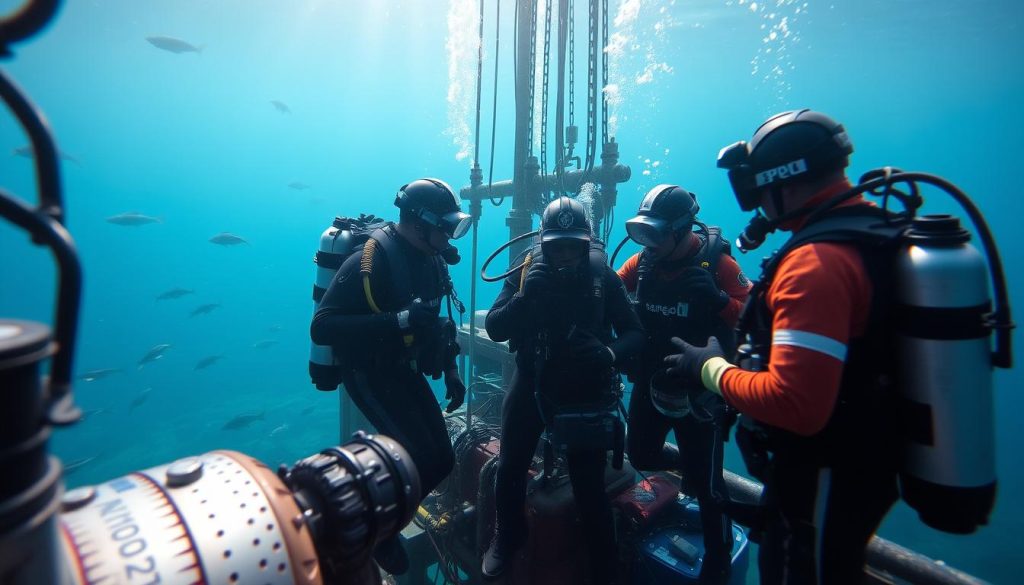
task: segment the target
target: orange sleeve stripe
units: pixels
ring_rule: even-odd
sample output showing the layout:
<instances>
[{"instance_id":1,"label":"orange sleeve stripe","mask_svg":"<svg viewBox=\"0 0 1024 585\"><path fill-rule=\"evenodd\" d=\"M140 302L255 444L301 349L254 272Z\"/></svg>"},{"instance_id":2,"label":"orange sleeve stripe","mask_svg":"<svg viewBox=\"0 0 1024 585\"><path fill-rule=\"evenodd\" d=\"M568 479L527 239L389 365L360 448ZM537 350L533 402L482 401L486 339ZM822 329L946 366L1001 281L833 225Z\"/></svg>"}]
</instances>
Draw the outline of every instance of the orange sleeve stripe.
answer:
<instances>
[{"instance_id":1,"label":"orange sleeve stripe","mask_svg":"<svg viewBox=\"0 0 1024 585\"><path fill-rule=\"evenodd\" d=\"M618 276L619 276L628 292L635 292L638 284L638 266L640 254L638 252L626 260L617 271Z\"/></svg>"},{"instance_id":2,"label":"orange sleeve stripe","mask_svg":"<svg viewBox=\"0 0 1024 585\"><path fill-rule=\"evenodd\" d=\"M863 334L870 306L871 286L859 254L854 248L839 244L819 243L803 246L789 253L780 265L776 277L768 291L768 307L772 314L772 330L800 332L825 337L839 347L846 346L851 338ZM820 431L828 421L837 399L843 371L843 361L829 354L800 345L775 343L768 370L764 372L748 372L732 368L723 375L720 386L724 397L740 411L769 424L806 435Z\"/></svg>"}]
</instances>

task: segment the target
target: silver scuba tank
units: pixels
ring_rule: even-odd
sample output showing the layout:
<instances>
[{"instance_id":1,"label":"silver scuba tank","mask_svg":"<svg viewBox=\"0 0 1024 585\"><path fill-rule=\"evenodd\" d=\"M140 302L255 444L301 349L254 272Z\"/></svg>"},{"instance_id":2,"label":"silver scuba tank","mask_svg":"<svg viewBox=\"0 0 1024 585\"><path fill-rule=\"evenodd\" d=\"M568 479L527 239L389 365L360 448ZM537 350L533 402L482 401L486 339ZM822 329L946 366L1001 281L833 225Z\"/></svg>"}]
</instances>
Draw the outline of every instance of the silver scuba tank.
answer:
<instances>
[{"instance_id":1,"label":"silver scuba tank","mask_svg":"<svg viewBox=\"0 0 1024 585\"><path fill-rule=\"evenodd\" d=\"M991 343L989 271L985 258L970 242L970 233L961 227L958 219L948 215L918 216L905 234L896 262L900 391L904 401L899 424L906 441L900 468L902 498L919 513L921 520L934 528L953 533L969 533L986 523L994 503L996 482L994 448L993 361Z\"/></svg>"},{"instance_id":2,"label":"silver scuba tank","mask_svg":"<svg viewBox=\"0 0 1024 585\"><path fill-rule=\"evenodd\" d=\"M352 251L354 240L352 232L347 223L340 217L336 217L331 226L322 233L314 260L316 266L313 291L313 314L317 311L325 293L340 266ZM341 369L331 347L311 343L309 363L309 371L312 382L318 390L327 391L335 390L341 382Z\"/></svg>"}]
</instances>

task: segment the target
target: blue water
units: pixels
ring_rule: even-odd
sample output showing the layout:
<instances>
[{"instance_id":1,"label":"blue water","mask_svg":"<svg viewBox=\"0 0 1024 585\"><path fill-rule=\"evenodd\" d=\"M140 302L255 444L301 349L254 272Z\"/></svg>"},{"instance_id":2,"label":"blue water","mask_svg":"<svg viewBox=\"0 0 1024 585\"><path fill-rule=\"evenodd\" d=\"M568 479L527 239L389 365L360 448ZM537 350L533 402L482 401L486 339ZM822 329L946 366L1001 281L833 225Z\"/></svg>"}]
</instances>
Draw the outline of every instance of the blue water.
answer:
<instances>
[{"instance_id":1,"label":"blue water","mask_svg":"<svg viewBox=\"0 0 1024 585\"><path fill-rule=\"evenodd\" d=\"M67 461L95 457L68 478L72 485L95 482L191 453L220 448L242 450L271 463L290 462L337 440L337 396L312 390L306 372L313 253L320 233L336 214L373 213L392 217L395 188L418 176L438 176L457 186L467 184L473 144L476 2L275 0L193 1L75 0L43 34L18 46L4 67L46 112L61 149L79 161L62 163L68 222L83 259L86 282L75 372L121 367L116 376L77 385L77 399L91 414L82 424L55 434L53 449ZM621 188L614 241L645 190L660 182L680 183L699 194L703 219L735 234L746 222L714 161L718 148L750 135L763 118L782 109L810 106L843 121L856 147L850 175L883 165L939 173L970 192L985 213L1003 253L1013 302L1024 311L1024 272L1018 259L1022 207L1016 175L1023 157L1024 7L1012 1L864 0L853 2L611 0L611 31L625 40L612 49L612 81L618 88L611 126L634 178ZM1019 449L1020 369L997 373L996 404L1000 497L991 524L970 537L950 537L925 528L902 506L891 514L880 534L995 583L1015 583L1023 566L1017 545L1024 522L1024 475L1013 462ZM0 226L0 315L51 322L54 266L47 255L7 224ZM502 9L495 181L510 177L512 148L511 0ZM30 160L6 154L28 142L10 116L1 116L0 185L28 201L36 201ZM493 8L489 1L480 162L488 176L493 64ZM484 206L479 248L484 255L506 239L507 202ZM151 35L175 36L204 47L201 54L171 54L144 41ZM162 223L132 228L107 223L105 218L128 210L159 217ZM460 243L465 260L452 271L462 297L469 302L469 238ZM577 124L585 125L585 60L577 60ZM264 420L236 432L220 428L236 414L264 412ZM224 249L206 241L223 230L245 237L252 245ZM150 346L173 343L165 358L140 370L135 365ZM197 291L179 300L156 301L155 296L174 286ZM931 194L926 210L955 211L943 195ZM222 353L224 360L200 372L192 369L201 358ZM213 313L190 318L189 312L202 303L222 303ZM481 284L478 304L485 309L498 291ZM746 271L756 276L760 254L739 258ZM269 101L282 100L292 113L278 113ZM287 186L295 180L312 186L300 191ZM278 341L264 350L252 346L261 340ZM0 0L0 9L10 10L19 3Z\"/></svg>"}]
</instances>

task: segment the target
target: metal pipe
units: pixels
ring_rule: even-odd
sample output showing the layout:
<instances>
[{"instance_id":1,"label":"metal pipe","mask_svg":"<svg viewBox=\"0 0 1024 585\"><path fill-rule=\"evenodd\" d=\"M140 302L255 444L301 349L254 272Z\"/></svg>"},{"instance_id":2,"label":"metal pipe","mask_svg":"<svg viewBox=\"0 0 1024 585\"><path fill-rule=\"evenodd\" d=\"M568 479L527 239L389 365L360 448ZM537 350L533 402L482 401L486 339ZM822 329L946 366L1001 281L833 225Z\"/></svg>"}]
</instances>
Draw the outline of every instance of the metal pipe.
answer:
<instances>
[{"instance_id":1,"label":"metal pipe","mask_svg":"<svg viewBox=\"0 0 1024 585\"><path fill-rule=\"evenodd\" d=\"M987 585L983 581L928 557L875 535L869 543L866 551L867 563L869 567L906 582L918 584L937 585ZM759 502L764 487L757 482L729 471L725 469L724 476L731 500L747 504Z\"/></svg>"},{"instance_id":2,"label":"metal pipe","mask_svg":"<svg viewBox=\"0 0 1024 585\"><path fill-rule=\"evenodd\" d=\"M563 182L567 190L576 191L583 182L593 182L604 185L627 182L631 175L630 167L620 164L598 166L590 172L583 170L568 171L564 175ZM461 189L459 194L462 199L471 201L495 197L502 197L513 195L515 191L515 181L504 180L477 187L468 187ZM534 180L539 191L557 190L559 183L557 175L551 174L537 175Z\"/></svg>"}]
</instances>

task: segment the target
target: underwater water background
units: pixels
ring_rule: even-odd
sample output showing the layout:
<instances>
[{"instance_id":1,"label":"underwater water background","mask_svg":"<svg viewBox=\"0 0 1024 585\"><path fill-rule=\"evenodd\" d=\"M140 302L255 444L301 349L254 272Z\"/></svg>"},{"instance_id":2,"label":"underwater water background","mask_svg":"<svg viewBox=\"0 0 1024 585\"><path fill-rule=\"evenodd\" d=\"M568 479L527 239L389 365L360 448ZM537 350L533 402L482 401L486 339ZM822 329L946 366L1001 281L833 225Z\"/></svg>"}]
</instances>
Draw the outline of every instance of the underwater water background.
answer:
<instances>
[{"instance_id":1,"label":"underwater water background","mask_svg":"<svg viewBox=\"0 0 1024 585\"><path fill-rule=\"evenodd\" d=\"M70 486L97 482L216 447L243 451L276 466L338 442L338 395L315 391L307 377L312 260L320 234L335 216L365 212L394 218L393 195L399 186L421 176L437 176L458 187L468 184L473 142L478 3L470 1L186 0L72 0L41 35L15 46L15 57L0 63L46 114L63 153L62 174L68 223L82 257L86 281L75 370L120 369L105 379L76 382L76 397L89 416L73 428L55 431L52 448L66 462L82 462L67 479ZM611 128L633 178L620 187L613 244L646 190L662 182L677 183L699 194L702 219L734 235L747 223L714 161L719 148L749 136L770 113L810 106L843 121L855 145L850 177L884 165L938 173L970 193L986 215L1001 250L1014 306L1024 312L1019 174L1024 156L1024 5L1010 1L891 0L885 1L611 0ZM994 583L1017 583L1024 563L1019 544L1024 523L1024 474L1018 462L1022 377L1020 368L996 373L996 422L999 499L990 525L968 537L953 537L927 529L902 503L891 513L879 534ZM53 260L7 223L0 226L0 316L52 322ZM511 176L513 127L512 42L513 1L504 0L502 16L494 181ZM12 117L0 115L0 187L36 202L31 161L12 152L28 142ZM489 177L495 2L488 0L480 161ZM480 225L480 259L507 239L508 199L500 206L485 205ZM171 54L144 40L153 35L174 36L204 47L201 53ZM464 260L452 269L456 287L469 304L469 237L458 242ZM586 61L577 58L576 120L585 136ZM129 210L160 218L161 222L134 228L104 221ZM927 191L925 212L959 212L945 195ZM224 230L244 237L251 245L217 247L207 239ZM140 369L136 364L152 346L171 343L165 357ZM761 250L738 258L749 276L757 276ZM480 283L477 309L488 308L498 288ZM236 431L222 427L244 413L263 417ZM155 300L174 286L196 291L177 300ZM206 356L224 356L208 369L194 368ZM206 302L221 305L208 314L189 316ZM582 54L587 34L577 28L577 50ZM739 458L730 452L729 466L742 472ZM271 100L287 103L289 113L277 111ZM0 0L4 13L21 3Z\"/></svg>"}]
</instances>

